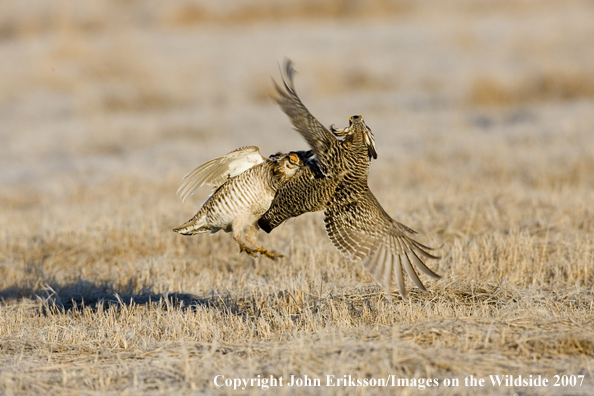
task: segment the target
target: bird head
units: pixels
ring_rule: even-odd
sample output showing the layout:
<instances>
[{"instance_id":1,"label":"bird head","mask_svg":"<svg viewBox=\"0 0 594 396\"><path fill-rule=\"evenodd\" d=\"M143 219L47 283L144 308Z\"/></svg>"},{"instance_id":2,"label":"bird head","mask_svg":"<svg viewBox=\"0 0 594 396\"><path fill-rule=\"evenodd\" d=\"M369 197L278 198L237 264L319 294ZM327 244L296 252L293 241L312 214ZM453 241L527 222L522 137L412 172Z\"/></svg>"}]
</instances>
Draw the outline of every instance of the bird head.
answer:
<instances>
[{"instance_id":1,"label":"bird head","mask_svg":"<svg viewBox=\"0 0 594 396\"><path fill-rule=\"evenodd\" d=\"M276 163L273 169L274 176L279 177L283 181L290 179L304 164L302 157L296 152L290 152L290 153L279 156L275 159Z\"/></svg>"},{"instance_id":2,"label":"bird head","mask_svg":"<svg viewBox=\"0 0 594 396\"><path fill-rule=\"evenodd\" d=\"M375 147L375 143L373 134L371 130L365 123L362 115L354 115L349 118L349 126L345 128L340 129L336 129L332 124L330 128L332 133L336 136L340 138L344 138L351 135L358 134L362 134L366 145L368 149L369 160L370 158L377 159L377 153Z\"/></svg>"}]
</instances>

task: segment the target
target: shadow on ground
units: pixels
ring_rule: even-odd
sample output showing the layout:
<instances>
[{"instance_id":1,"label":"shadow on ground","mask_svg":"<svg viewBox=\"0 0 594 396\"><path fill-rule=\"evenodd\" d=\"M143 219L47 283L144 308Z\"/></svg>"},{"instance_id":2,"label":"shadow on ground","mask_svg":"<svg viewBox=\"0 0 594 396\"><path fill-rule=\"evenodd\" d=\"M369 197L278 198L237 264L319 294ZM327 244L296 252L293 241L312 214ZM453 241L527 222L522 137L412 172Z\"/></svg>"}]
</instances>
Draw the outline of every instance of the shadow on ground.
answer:
<instances>
[{"instance_id":1,"label":"shadow on ground","mask_svg":"<svg viewBox=\"0 0 594 396\"><path fill-rule=\"evenodd\" d=\"M379 304L384 304L388 301L380 287L373 285L325 292L319 295L309 293L293 295L290 291L280 291L272 293L237 293L213 291L200 295L182 292L162 293L154 293L151 285L146 285L139 291L128 284L117 288L108 283L100 284L80 279L75 282L61 284L54 282L37 287L14 285L0 291L0 301L23 300L38 301L43 314L49 315L88 308L97 311L135 306L148 305L168 310L172 309L195 310L201 307L212 308L224 314L255 318L260 317L265 312L284 312L288 309L291 313L301 313L304 309L316 314L335 309L336 304L342 304L355 316L361 315L363 311L374 312ZM486 284L481 286L457 284L431 288L426 293L412 288L406 301L399 295L393 295L391 304L432 303L475 306L479 304L497 307L520 303L526 296L503 285ZM551 304L553 299L556 304L583 305L591 304L593 293L561 294L550 291L543 292L528 298L539 300L542 305Z\"/></svg>"},{"instance_id":2,"label":"shadow on ground","mask_svg":"<svg viewBox=\"0 0 594 396\"><path fill-rule=\"evenodd\" d=\"M212 292L206 296L199 296L188 293L175 292L171 293L156 293L150 292L150 287L137 293L118 293L110 284L99 284L83 280L79 281L62 285L54 284L36 288L25 286L12 286L0 291L0 301L20 300L27 299L40 301L43 306L44 313L57 312L62 312L89 307L95 310L137 305L159 304L166 308L194 309L200 306L213 307L232 314L241 314L236 298L232 298L229 293Z\"/></svg>"},{"instance_id":3,"label":"shadow on ground","mask_svg":"<svg viewBox=\"0 0 594 396\"><path fill-rule=\"evenodd\" d=\"M212 291L200 296L184 292L162 293L153 293L150 286L146 286L139 292L131 293L127 287L116 289L108 284L99 284L84 280L61 285L56 283L46 284L41 287L19 286L11 286L0 291L0 301L6 302L13 300L26 300L39 302L39 308L44 315L57 314L89 308L96 311L143 305L171 309L195 310L201 306L217 310L224 314L252 318L258 318L266 312L292 312L291 316L292 320L298 320L300 311L307 310L314 314L326 312L334 304L346 304L352 314L360 316L364 309L374 311L379 300L386 300L378 286L367 286L343 291L340 295L329 292L320 297L309 294L296 297L289 291L280 291L272 293L236 293Z\"/></svg>"}]
</instances>

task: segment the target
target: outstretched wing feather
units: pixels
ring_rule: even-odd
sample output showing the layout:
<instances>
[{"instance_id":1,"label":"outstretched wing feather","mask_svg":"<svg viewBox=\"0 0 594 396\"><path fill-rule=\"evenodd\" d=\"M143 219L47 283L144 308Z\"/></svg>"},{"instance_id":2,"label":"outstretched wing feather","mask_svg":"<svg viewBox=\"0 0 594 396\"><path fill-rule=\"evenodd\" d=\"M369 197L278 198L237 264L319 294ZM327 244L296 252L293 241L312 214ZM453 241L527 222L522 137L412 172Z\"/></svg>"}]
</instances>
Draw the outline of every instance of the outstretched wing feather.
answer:
<instances>
[{"instance_id":1,"label":"outstretched wing feather","mask_svg":"<svg viewBox=\"0 0 594 396\"><path fill-rule=\"evenodd\" d=\"M437 274L428 268L418 255L430 258L436 258L424 250L429 248L419 243L407 235L398 224L387 215L369 190L357 201L347 205L330 207L326 211L325 222L328 235L335 247L344 255L356 261L360 261L378 283L382 284L388 293L394 276L401 295L406 299L406 292L402 266L417 288L426 290L412 264L431 277L440 278Z\"/></svg>"},{"instance_id":2,"label":"outstretched wing feather","mask_svg":"<svg viewBox=\"0 0 594 396\"><path fill-rule=\"evenodd\" d=\"M185 176L184 181L176 193L180 196L182 202L194 193L196 189L204 185L211 185L217 188L230 178L234 177L242 173L246 170L266 160L260 155L258 147L252 146L248 146L233 151L221 157L209 161L199 166Z\"/></svg>"},{"instance_id":3,"label":"outstretched wing feather","mask_svg":"<svg viewBox=\"0 0 594 396\"><path fill-rule=\"evenodd\" d=\"M293 82L293 78L295 71L290 60L285 60L285 72L282 79L283 83L283 88L275 83L276 90L278 95L275 99L283 111L289 118L296 131L300 133L313 150L320 163L320 167L323 173L328 175L331 170L327 165L326 155L330 147L338 142L335 136L326 128L312 115L299 98L295 90Z\"/></svg>"}]
</instances>

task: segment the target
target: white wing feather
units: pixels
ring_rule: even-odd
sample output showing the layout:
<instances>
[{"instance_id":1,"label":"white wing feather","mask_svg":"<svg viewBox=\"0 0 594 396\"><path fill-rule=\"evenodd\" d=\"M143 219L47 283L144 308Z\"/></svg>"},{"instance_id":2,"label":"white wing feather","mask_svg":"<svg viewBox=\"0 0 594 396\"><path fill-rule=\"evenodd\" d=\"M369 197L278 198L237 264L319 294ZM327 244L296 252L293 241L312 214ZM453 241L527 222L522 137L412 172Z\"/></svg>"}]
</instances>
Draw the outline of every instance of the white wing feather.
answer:
<instances>
[{"instance_id":1,"label":"white wing feather","mask_svg":"<svg viewBox=\"0 0 594 396\"><path fill-rule=\"evenodd\" d=\"M211 185L217 188L228 180L240 174L254 166L263 162L265 159L260 155L258 147L254 146L248 146L232 151L224 156L209 161L199 166L184 177L184 181L176 193L180 195L182 202L194 193L196 189L204 185Z\"/></svg>"}]
</instances>

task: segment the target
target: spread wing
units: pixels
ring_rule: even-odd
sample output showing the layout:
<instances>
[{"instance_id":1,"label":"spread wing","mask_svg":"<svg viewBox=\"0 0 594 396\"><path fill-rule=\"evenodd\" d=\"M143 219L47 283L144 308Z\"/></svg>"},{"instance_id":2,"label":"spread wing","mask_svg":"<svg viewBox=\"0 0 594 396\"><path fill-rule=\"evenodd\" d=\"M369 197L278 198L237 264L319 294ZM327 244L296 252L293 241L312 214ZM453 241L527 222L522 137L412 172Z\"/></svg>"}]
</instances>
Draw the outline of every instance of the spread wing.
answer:
<instances>
[{"instance_id":1,"label":"spread wing","mask_svg":"<svg viewBox=\"0 0 594 396\"><path fill-rule=\"evenodd\" d=\"M216 188L223 184L225 181L242 173L246 170L264 161L264 158L260 155L258 147L252 146L248 146L233 151L221 157L209 161L199 166L184 177L184 181L176 193L180 195L182 202L194 193L196 189L205 184L214 186Z\"/></svg>"},{"instance_id":2,"label":"spread wing","mask_svg":"<svg viewBox=\"0 0 594 396\"><path fill-rule=\"evenodd\" d=\"M423 259L436 259L440 258L429 253L430 248L421 244L407 235L415 231L393 220L383 209L369 189L358 201L342 205L331 206L326 210L325 217L326 230L332 243L343 255L361 263L377 282L385 288L387 296L391 295L392 286L395 281L403 298L407 298L402 267L420 290L426 290L413 267L413 265L429 276L436 278L441 278L424 264Z\"/></svg>"},{"instance_id":3,"label":"spread wing","mask_svg":"<svg viewBox=\"0 0 594 396\"><path fill-rule=\"evenodd\" d=\"M278 190L270 207L266 213L259 219L258 224L260 228L269 233L275 228L290 218L299 216L304 213L320 211L325 209L335 191L337 184L333 178L327 177L322 174L317 167L316 162L309 161L299 171Z\"/></svg>"},{"instance_id":4,"label":"spread wing","mask_svg":"<svg viewBox=\"0 0 594 396\"><path fill-rule=\"evenodd\" d=\"M295 71L290 60L286 60L285 65L285 76L283 76L283 83L284 89L275 84L278 95L275 99L283 111L290 119L295 129L302 135L314 152L320 163L320 168L323 173L329 175L329 170L325 158L331 147L338 144L338 139L314 117L311 114L301 101L296 92L293 83L293 78Z\"/></svg>"}]
</instances>

